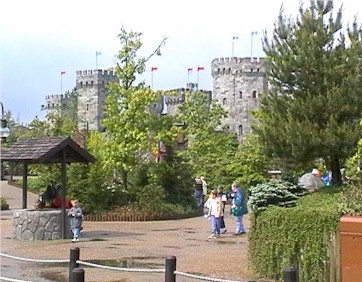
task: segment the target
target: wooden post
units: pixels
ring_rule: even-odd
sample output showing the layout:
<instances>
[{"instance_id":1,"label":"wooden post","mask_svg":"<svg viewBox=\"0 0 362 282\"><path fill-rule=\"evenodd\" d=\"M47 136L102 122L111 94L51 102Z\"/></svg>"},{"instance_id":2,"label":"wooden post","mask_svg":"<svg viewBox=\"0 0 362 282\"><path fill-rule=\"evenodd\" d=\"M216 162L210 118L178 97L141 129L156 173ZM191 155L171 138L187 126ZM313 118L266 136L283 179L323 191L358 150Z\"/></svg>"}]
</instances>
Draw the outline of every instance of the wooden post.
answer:
<instances>
[{"instance_id":1,"label":"wooden post","mask_svg":"<svg viewBox=\"0 0 362 282\"><path fill-rule=\"evenodd\" d=\"M292 267L288 267L284 269L283 274L284 282L298 282L297 271L297 270L293 265Z\"/></svg>"},{"instance_id":2,"label":"wooden post","mask_svg":"<svg viewBox=\"0 0 362 282\"><path fill-rule=\"evenodd\" d=\"M79 265L77 262L79 259L80 255L80 251L79 247L75 247L75 248L70 249L70 254L69 271L69 282L75 282L75 280L73 280L73 270L79 267Z\"/></svg>"},{"instance_id":3,"label":"wooden post","mask_svg":"<svg viewBox=\"0 0 362 282\"><path fill-rule=\"evenodd\" d=\"M165 267L165 282L176 282L176 274L173 272L176 271L176 257L174 256L170 256L166 258Z\"/></svg>"},{"instance_id":4,"label":"wooden post","mask_svg":"<svg viewBox=\"0 0 362 282\"><path fill-rule=\"evenodd\" d=\"M74 270L73 268L72 275L72 279L74 279L70 282L84 282L85 280L85 274L84 269L80 268L75 268Z\"/></svg>"},{"instance_id":5,"label":"wooden post","mask_svg":"<svg viewBox=\"0 0 362 282\"><path fill-rule=\"evenodd\" d=\"M61 233L62 239L66 239L66 237L68 226L66 226L66 206L65 208L67 190L66 183L66 153L64 148L62 151L61 176Z\"/></svg>"},{"instance_id":6,"label":"wooden post","mask_svg":"<svg viewBox=\"0 0 362 282\"><path fill-rule=\"evenodd\" d=\"M22 194L23 198L22 205L22 209L26 209L27 207L27 182L28 166L25 162L23 165L23 181L22 185L23 189Z\"/></svg>"}]
</instances>

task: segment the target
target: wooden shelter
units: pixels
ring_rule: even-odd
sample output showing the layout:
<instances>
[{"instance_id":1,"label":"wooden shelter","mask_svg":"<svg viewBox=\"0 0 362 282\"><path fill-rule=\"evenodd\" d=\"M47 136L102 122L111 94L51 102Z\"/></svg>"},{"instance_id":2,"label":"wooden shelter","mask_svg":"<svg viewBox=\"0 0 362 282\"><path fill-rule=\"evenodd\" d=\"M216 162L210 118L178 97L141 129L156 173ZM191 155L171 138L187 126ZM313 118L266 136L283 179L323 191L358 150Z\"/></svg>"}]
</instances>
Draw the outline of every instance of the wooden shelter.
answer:
<instances>
[{"instance_id":1,"label":"wooden shelter","mask_svg":"<svg viewBox=\"0 0 362 282\"><path fill-rule=\"evenodd\" d=\"M65 205L67 191L66 180L66 165L75 162L91 163L95 161L94 157L69 137L41 137L37 138L25 139L19 141L9 148L1 148L1 162L19 163L23 164L23 194L22 208L27 209L27 186L28 164L46 164L61 163L61 181L62 187L61 192L62 204L61 208L62 212L62 237L65 238L65 224L66 220Z\"/></svg>"}]
</instances>

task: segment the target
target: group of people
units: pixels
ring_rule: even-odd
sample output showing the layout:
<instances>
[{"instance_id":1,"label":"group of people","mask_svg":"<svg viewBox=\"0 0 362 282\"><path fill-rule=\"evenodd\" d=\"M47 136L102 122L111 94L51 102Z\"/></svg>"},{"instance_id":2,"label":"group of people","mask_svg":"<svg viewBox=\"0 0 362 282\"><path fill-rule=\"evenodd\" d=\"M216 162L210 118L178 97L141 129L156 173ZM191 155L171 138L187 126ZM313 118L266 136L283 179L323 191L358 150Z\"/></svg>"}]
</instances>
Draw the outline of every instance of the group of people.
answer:
<instances>
[{"instance_id":1,"label":"group of people","mask_svg":"<svg viewBox=\"0 0 362 282\"><path fill-rule=\"evenodd\" d=\"M248 213L248 211L244 192L241 188L237 183L233 183L231 187L231 191L226 194L223 191L222 187L212 190L209 197L204 204L204 206L208 211L205 217L209 219L211 224L211 234L208 239L218 238L222 234L227 232L224 219L225 207L229 197L231 200L230 213L235 219L235 231L233 234L234 236L241 235L246 233L245 227L243 223L243 216Z\"/></svg>"}]
</instances>

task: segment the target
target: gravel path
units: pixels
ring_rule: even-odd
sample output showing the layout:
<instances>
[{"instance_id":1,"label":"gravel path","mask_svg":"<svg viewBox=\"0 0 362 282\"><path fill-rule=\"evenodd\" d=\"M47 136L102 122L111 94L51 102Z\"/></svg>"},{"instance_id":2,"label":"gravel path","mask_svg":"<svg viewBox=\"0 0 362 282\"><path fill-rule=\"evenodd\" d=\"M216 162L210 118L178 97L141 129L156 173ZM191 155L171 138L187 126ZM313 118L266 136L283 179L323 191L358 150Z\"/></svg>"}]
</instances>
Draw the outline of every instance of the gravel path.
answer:
<instances>
[{"instance_id":1,"label":"gravel path","mask_svg":"<svg viewBox=\"0 0 362 282\"><path fill-rule=\"evenodd\" d=\"M24 258L39 259L69 259L70 249L76 247L80 247L80 260L107 265L116 262L118 267L141 268L164 268L166 256L174 255L177 259L177 271L233 280L247 281L255 278L248 266L247 250L248 244L247 235L237 236L232 236L234 221L230 215L226 213L225 220L228 232L217 239L207 239L210 232L210 222L202 217L179 220L144 222L84 222L81 241L73 244L70 240L62 240L27 242L18 241L13 239L12 211L1 211L1 253ZM59 282L68 281L68 266L55 264L44 263L20 262L16 260L1 257L1 276L30 281L44 282L55 281ZM88 267L84 267L85 271L85 282L120 282L145 281L154 282L164 281L164 274L158 273L145 274L132 272L120 272L111 270ZM9 186L1 181L1 195L11 195L9 189L21 189ZM177 282L201 281L177 275ZM250 224L247 216L245 221L247 228ZM37 199L37 195L32 195L33 199ZM18 191L13 191L15 196Z\"/></svg>"}]
</instances>

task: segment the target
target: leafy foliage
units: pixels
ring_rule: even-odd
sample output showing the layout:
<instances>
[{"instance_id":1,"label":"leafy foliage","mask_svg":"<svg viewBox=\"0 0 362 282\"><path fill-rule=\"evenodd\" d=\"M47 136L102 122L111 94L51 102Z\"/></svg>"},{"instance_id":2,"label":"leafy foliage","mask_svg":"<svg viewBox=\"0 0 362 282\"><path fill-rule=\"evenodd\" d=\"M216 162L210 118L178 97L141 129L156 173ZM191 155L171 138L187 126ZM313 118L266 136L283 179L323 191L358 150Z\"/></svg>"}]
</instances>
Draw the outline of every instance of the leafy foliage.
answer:
<instances>
[{"instance_id":1,"label":"leafy foliage","mask_svg":"<svg viewBox=\"0 0 362 282\"><path fill-rule=\"evenodd\" d=\"M267 207L272 205L279 206L288 207L295 206L298 199L308 193L308 191L301 187L290 182L285 181L277 179L272 179L266 182L258 184L249 188L249 199L248 203L251 209L255 212L259 212L263 210L267 209Z\"/></svg>"},{"instance_id":2,"label":"leafy foliage","mask_svg":"<svg viewBox=\"0 0 362 282\"><path fill-rule=\"evenodd\" d=\"M335 235L340 217L338 206L340 199L339 195L331 187L306 196L298 200L297 206L288 208L272 206L260 213L256 214L252 220L252 227L249 236L249 252L252 265L256 272L270 279L278 281L282 281L283 269L297 263L299 267L300 282L315 282L324 281L325 273L329 261L328 252L331 238Z\"/></svg>"},{"instance_id":3,"label":"leafy foliage","mask_svg":"<svg viewBox=\"0 0 362 282\"><path fill-rule=\"evenodd\" d=\"M254 131L260 138L269 156L289 160L297 168L305 166L317 158L323 158L327 164L327 168L332 170L334 184L341 184L340 166L353 152L356 144L360 137L360 130L358 126L362 109L362 85L361 72L362 36L359 26L355 21L352 26L347 28L347 36L342 32L342 9L338 10L334 18L333 1L318 1L312 0L308 9L300 8L299 17L295 20L284 18L282 10L273 30L272 39L268 38L266 32L263 44L263 48L266 54L266 73L271 86L268 95L263 96L258 117L259 123L255 126Z\"/></svg>"},{"instance_id":4,"label":"leafy foliage","mask_svg":"<svg viewBox=\"0 0 362 282\"><path fill-rule=\"evenodd\" d=\"M183 132L188 137L188 145L187 150L180 152L184 158L188 159L196 175L200 175L205 176L210 185L230 184L235 179L232 175L230 176L227 170L227 165L234 156L238 146L238 143L235 135L226 130L220 129L221 119L226 116L226 112L222 109L221 105L213 101L209 105L208 98L203 92L186 92L186 101L179 107L179 114L176 119L185 123L186 126Z\"/></svg>"}]
</instances>

